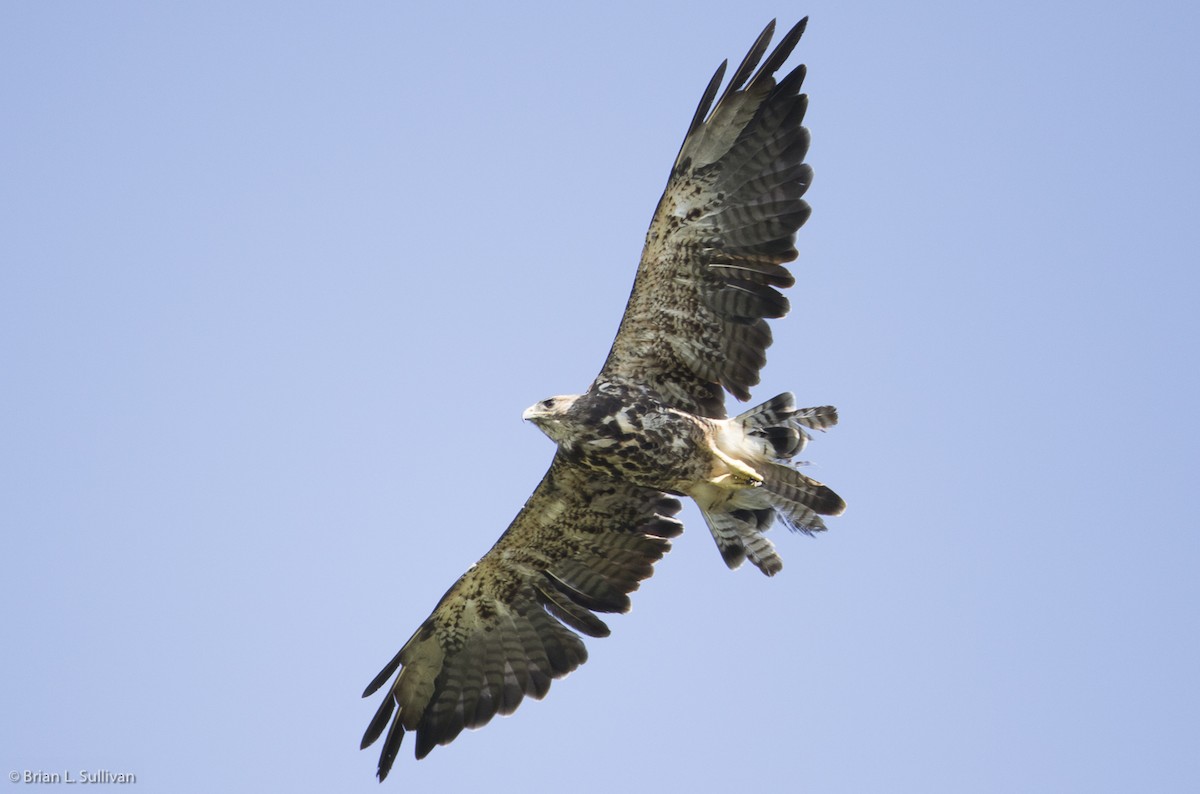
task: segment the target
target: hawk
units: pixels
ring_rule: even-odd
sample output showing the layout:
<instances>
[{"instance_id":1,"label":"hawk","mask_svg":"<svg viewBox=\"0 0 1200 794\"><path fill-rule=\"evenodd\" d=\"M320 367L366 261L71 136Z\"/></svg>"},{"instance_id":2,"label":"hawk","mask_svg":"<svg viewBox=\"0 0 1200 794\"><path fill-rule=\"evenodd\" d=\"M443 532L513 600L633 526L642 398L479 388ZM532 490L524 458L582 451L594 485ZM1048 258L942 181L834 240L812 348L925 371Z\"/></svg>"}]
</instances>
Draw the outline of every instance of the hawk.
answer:
<instances>
[{"instance_id":1,"label":"hawk","mask_svg":"<svg viewBox=\"0 0 1200 794\"><path fill-rule=\"evenodd\" d=\"M769 577L782 569L780 557L764 534L777 516L791 530L809 533L825 529L821 515L840 515L846 504L831 489L797 471L792 459L807 443L809 429L824 430L838 421L834 407L797 408L789 393L728 419L723 393L748 401L772 339L767 320L785 316L790 305L779 290L795 283L785 264L796 258L795 233L811 213L802 197L811 181L812 169L804 162L810 136L802 124L808 98L800 92L805 66L775 78L805 30L806 18L789 31L764 61L775 23L766 26L717 100L727 63L721 64L704 91L652 220L630 298L607 360L586 393L542 399L523 413L558 445L550 468L512 524L487 553L453 584L430 615L365 690L364 698L392 682L362 740L363 749L384 737L377 775L385 780L407 732L414 732L416 758L518 707L524 697L545 697L552 680L569 674L588 658L581 636L605 637L610 629L596 613L627 613L631 594L682 531L679 496L695 500L729 568L748 560Z\"/></svg>"}]
</instances>

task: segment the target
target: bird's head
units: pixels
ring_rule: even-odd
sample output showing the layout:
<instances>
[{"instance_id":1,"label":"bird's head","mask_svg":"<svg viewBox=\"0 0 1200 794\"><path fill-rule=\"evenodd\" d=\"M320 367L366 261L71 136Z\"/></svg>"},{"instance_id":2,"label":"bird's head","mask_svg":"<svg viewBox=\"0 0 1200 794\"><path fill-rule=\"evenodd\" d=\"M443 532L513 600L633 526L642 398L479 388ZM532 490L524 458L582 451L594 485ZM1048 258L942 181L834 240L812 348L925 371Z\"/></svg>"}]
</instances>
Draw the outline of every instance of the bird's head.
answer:
<instances>
[{"instance_id":1,"label":"bird's head","mask_svg":"<svg viewBox=\"0 0 1200 794\"><path fill-rule=\"evenodd\" d=\"M563 441L569 432L569 422L565 421L568 413L581 395L564 395L549 398L538 402L526 409L523 413L523 419L534 423L547 435L552 439L559 442Z\"/></svg>"}]
</instances>

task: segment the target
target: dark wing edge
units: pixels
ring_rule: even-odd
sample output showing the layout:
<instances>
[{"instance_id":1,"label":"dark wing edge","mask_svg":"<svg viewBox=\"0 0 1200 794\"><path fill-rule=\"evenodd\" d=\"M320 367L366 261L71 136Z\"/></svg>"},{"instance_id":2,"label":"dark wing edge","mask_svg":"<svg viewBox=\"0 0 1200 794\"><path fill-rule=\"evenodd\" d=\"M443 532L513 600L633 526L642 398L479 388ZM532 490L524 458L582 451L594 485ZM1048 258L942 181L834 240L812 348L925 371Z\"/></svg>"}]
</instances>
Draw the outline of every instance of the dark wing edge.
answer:
<instances>
[{"instance_id":1,"label":"dark wing edge","mask_svg":"<svg viewBox=\"0 0 1200 794\"><path fill-rule=\"evenodd\" d=\"M810 138L802 124L808 97L800 92L806 67L798 66L777 82L775 76L804 33L807 17L792 28L762 61L774 31L774 20L764 29L713 107L726 66L723 62L704 92L651 223L634 286L611 351L597 379L647 384L679 408L718 419L725 416L724 391L748 401L773 338L766 320L785 316L791 306L778 289L792 286L796 281L784 264L796 258L795 235L811 213L802 197L812 181L812 169L804 162Z\"/></svg>"},{"instance_id":2,"label":"dark wing edge","mask_svg":"<svg viewBox=\"0 0 1200 794\"><path fill-rule=\"evenodd\" d=\"M669 540L683 530L674 516L681 508L679 501L664 494L582 471L557 457L537 488L497 544L450 588L427 619L362 694L368 697L397 675L364 735L361 748L374 744L387 728L377 770L380 782L387 777L407 731L416 731L415 755L420 760L436 746L450 743L465 728L481 728L496 714L511 714L526 695L539 700L547 694L552 680L563 677L587 660L587 651L577 632L594 637L608 636L609 628L594 612L628 612L630 596L653 571L652 567L670 548Z\"/></svg>"}]
</instances>

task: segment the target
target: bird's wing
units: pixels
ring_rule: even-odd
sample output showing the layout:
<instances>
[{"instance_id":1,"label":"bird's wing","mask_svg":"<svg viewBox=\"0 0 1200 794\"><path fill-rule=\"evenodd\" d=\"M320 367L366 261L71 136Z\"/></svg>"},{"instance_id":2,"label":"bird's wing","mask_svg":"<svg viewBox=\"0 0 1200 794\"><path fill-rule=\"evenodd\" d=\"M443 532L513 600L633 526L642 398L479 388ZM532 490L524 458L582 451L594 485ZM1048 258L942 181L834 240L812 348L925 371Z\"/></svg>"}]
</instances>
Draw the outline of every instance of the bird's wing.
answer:
<instances>
[{"instance_id":1,"label":"bird's wing","mask_svg":"<svg viewBox=\"0 0 1200 794\"><path fill-rule=\"evenodd\" d=\"M808 98L799 92L806 70L800 65L777 82L775 76L803 34L806 18L790 30L755 72L774 32L774 21L761 34L713 107L727 65L723 63L708 85L685 138L652 221L628 305L607 360L597 380L621 380L648 385L683 410L712 417L724 417L723 389L740 399L749 399L749 388L757 384L771 335L766 319L784 317L790 305L778 289L791 286L795 280L784 264L796 258L795 233L811 213L802 197L811 181L812 170L804 161L810 138L802 123Z\"/></svg>"},{"instance_id":2,"label":"bird's wing","mask_svg":"<svg viewBox=\"0 0 1200 794\"><path fill-rule=\"evenodd\" d=\"M495 715L514 712L525 695L540 699L547 693L552 679L563 677L587 660L586 647L574 630L592 637L608 636L609 628L593 613L629 611L629 596L652 571L652 565L669 550L669 539L683 530L674 517L681 503L664 494L583 471L556 458L544 478L498 543L450 588L428 618L363 693L369 697L400 670L362 740L364 748L376 741L390 722L377 770L381 781L389 773L406 731L416 731L415 757L422 758L435 746L449 743L465 728L481 727Z\"/></svg>"}]
</instances>

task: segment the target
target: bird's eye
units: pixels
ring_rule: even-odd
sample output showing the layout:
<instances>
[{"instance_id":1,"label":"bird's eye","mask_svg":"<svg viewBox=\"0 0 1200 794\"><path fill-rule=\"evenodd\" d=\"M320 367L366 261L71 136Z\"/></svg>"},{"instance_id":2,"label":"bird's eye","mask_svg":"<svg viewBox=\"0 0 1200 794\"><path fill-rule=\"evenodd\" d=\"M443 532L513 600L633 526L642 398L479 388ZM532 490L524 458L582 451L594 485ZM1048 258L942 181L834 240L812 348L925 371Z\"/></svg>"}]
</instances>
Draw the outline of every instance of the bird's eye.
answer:
<instances>
[{"instance_id":1,"label":"bird's eye","mask_svg":"<svg viewBox=\"0 0 1200 794\"><path fill-rule=\"evenodd\" d=\"M541 407L548 409L552 408L554 403L553 399L546 399L541 402Z\"/></svg>"}]
</instances>

